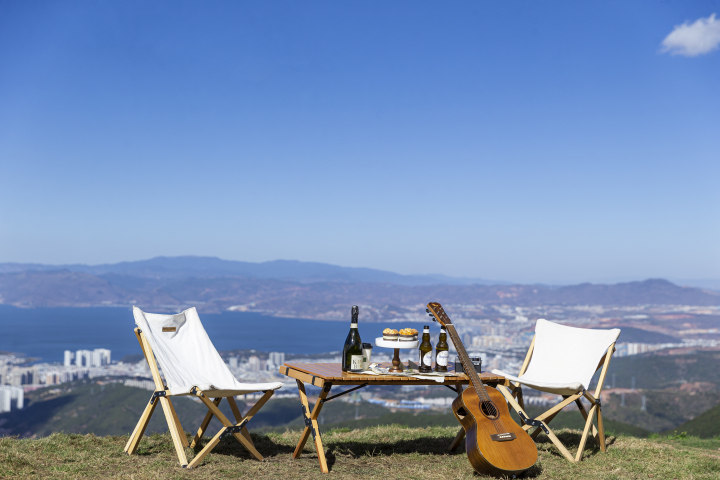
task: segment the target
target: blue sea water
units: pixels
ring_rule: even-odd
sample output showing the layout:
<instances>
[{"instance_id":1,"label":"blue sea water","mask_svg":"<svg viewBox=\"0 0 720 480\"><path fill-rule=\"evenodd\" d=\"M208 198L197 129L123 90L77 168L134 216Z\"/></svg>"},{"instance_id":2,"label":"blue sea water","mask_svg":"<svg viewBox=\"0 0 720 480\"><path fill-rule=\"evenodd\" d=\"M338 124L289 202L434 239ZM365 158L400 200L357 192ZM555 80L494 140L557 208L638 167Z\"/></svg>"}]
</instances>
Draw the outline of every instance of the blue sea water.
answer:
<instances>
[{"instance_id":1,"label":"blue sea water","mask_svg":"<svg viewBox=\"0 0 720 480\"><path fill-rule=\"evenodd\" d=\"M62 362L64 350L107 348L111 350L113 360L118 360L129 354L142 354L132 329L135 325L131 308L96 307L90 308L45 308L25 309L0 304L0 351L20 352L30 357L39 357L42 362ZM349 329L350 322L322 321L294 318L278 318L251 312L225 312L218 314L205 314L199 309L200 317L209 336L218 350L251 349L262 351L279 351L289 353L320 353L341 350ZM363 324L361 314L360 332L364 342L372 342L381 332L385 325L379 323ZM420 329L418 324L407 323L402 325Z\"/></svg>"}]
</instances>

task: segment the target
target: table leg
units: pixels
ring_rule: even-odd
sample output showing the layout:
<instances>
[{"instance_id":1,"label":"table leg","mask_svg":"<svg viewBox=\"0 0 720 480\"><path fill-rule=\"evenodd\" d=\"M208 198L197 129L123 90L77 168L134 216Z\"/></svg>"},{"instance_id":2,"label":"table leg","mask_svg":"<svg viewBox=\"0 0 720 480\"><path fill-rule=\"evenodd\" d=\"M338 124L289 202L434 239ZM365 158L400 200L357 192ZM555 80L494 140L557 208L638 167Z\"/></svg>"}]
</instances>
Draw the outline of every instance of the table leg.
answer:
<instances>
[{"instance_id":1,"label":"table leg","mask_svg":"<svg viewBox=\"0 0 720 480\"><path fill-rule=\"evenodd\" d=\"M401 364L401 360L399 354L400 349L395 347L394 352L394 356L392 360L392 365L393 365L389 370L389 372L402 372L403 370Z\"/></svg>"},{"instance_id":2,"label":"table leg","mask_svg":"<svg viewBox=\"0 0 720 480\"><path fill-rule=\"evenodd\" d=\"M449 446L448 448L448 452L454 451L461 443L465 436L465 431L463 427L461 427L456 435L456 436ZM462 393L463 389L462 385L457 385L457 392L459 397Z\"/></svg>"},{"instance_id":3,"label":"table leg","mask_svg":"<svg viewBox=\"0 0 720 480\"><path fill-rule=\"evenodd\" d=\"M332 383L325 383L311 413L304 385L301 381L296 379L306 424L299 441L293 454L293 458L299 458L310 434L312 433L320 465L321 470L324 474L329 472L319 429L319 425L317 419L323 405L323 401L328 395L331 389Z\"/></svg>"}]
</instances>

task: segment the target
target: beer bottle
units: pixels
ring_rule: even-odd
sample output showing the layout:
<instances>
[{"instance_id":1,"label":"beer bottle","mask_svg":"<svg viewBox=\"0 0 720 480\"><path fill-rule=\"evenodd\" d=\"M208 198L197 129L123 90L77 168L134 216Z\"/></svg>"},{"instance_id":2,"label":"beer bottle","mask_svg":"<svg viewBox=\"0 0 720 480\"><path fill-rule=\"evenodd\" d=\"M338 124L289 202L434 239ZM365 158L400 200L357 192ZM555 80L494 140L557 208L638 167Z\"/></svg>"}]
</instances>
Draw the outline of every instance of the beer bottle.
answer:
<instances>
[{"instance_id":1,"label":"beer bottle","mask_svg":"<svg viewBox=\"0 0 720 480\"><path fill-rule=\"evenodd\" d=\"M354 305L351 310L351 322L350 331L347 337L343 348L342 361L342 372L361 372L363 369L363 360L362 344L358 329L359 306Z\"/></svg>"},{"instance_id":2,"label":"beer bottle","mask_svg":"<svg viewBox=\"0 0 720 480\"><path fill-rule=\"evenodd\" d=\"M436 351L435 360L436 364L435 371L438 372L448 372L447 365L448 365L449 347L447 341L447 332L445 327L443 326L440 333L438 342L436 347Z\"/></svg>"},{"instance_id":3,"label":"beer bottle","mask_svg":"<svg viewBox=\"0 0 720 480\"><path fill-rule=\"evenodd\" d=\"M432 371L432 345L430 339L429 326L424 326L423 330L422 341L419 346L420 356L420 365L418 371L422 373L427 373Z\"/></svg>"}]
</instances>

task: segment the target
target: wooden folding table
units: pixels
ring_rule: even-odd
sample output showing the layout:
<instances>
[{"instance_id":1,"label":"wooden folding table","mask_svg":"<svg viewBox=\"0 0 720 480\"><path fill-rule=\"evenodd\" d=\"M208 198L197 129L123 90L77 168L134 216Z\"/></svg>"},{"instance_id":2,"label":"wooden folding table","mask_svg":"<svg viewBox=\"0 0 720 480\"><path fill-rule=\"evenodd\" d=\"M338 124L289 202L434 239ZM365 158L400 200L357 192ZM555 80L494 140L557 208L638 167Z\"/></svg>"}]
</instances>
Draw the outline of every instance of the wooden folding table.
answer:
<instances>
[{"instance_id":1,"label":"wooden folding table","mask_svg":"<svg viewBox=\"0 0 720 480\"><path fill-rule=\"evenodd\" d=\"M459 395L462 391L464 385L468 385L470 379L464 374L445 377L442 383L427 379L388 375L367 375L343 373L339 363L286 363L279 368L280 373L295 379L297 383L305 425L306 424L292 457L298 459L311 433L316 447L321 470L324 474L329 472L317 420L324 403L340 396L369 385L432 385L445 386L453 390ZM311 412L305 388L305 384L321 388L320 394ZM483 382L492 386L506 382L504 377L485 372L480 375ZM450 445L448 450L454 450L464 438L464 431L462 427ZM333 385L355 386L336 395L328 396ZM448 366L449 371L453 370L452 366Z\"/></svg>"}]
</instances>

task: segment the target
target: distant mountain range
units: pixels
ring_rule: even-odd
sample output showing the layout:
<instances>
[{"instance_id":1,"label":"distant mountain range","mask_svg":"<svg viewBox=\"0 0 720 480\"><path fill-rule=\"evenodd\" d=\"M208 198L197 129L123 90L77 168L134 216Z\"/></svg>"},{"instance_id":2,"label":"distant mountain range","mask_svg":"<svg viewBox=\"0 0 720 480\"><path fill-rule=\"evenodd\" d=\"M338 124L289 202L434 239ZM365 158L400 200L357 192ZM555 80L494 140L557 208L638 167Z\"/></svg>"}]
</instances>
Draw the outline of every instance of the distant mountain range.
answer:
<instances>
[{"instance_id":1,"label":"distant mountain range","mask_svg":"<svg viewBox=\"0 0 720 480\"><path fill-rule=\"evenodd\" d=\"M720 292L678 286L665 280L658 279L609 285L589 284L555 287L540 285L490 285L478 283L452 283L443 276L407 276L371 269L347 268L324 264L281 261L260 263L230 262L208 257L160 257L147 261L95 266L74 265L58 267L30 264L0 264L0 303L24 307L125 306L136 304L157 310L175 310L188 306L201 305L204 312L220 312L228 309L261 311L280 316L325 319L346 319L348 306L354 304L371 306L369 320L401 317L408 311L405 307L437 300L447 304L474 304L527 306L546 305L591 305L624 306L655 304L660 305L720 305Z\"/></svg>"},{"instance_id":2,"label":"distant mountain range","mask_svg":"<svg viewBox=\"0 0 720 480\"><path fill-rule=\"evenodd\" d=\"M0 263L0 273L35 272L65 270L96 275L104 275L111 274L144 278L164 279L238 277L284 280L303 283L320 282L338 282L353 283L358 282L387 283L409 286L444 284L449 285L497 285L510 283L506 282L474 278L452 277L438 274L418 275L403 275L392 272L367 268L345 267L323 263L286 260L278 260L258 263L226 260L215 257L192 256L166 257L161 256L147 260L90 266L81 264L55 265L12 263Z\"/></svg>"}]
</instances>

